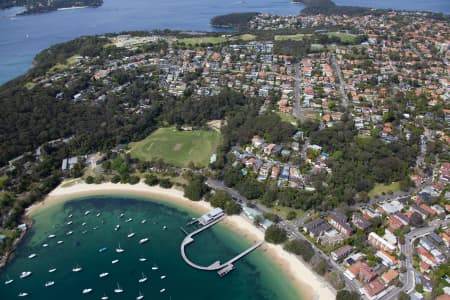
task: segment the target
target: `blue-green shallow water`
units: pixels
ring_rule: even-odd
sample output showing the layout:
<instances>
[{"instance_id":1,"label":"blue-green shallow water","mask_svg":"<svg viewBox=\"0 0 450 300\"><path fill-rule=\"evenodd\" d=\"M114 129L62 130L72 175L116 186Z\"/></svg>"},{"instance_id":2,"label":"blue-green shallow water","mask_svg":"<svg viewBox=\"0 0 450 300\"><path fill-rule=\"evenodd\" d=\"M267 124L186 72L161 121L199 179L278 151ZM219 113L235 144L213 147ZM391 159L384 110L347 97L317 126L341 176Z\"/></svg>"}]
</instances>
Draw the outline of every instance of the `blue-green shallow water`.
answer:
<instances>
[{"instance_id":1,"label":"blue-green shallow water","mask_svg":"<svg viewBox=\"0 0 450 300\"><path fill-rule=\"evenodd\" d=\"M30 293L29 299L98 299L105 294L111 299L135 299L140 290L147 299L297 299L301 299L293 285L281 271L258 249L234 265L238 268L222 279L214 272L207 272L195 270L185 264L180 255L180 243L184 236L179 228L197 214L157 202L143 200L136 197L110 196L96 196L71 201L55 205L35 214L33 227L18 249L16 258L0 273L0 299L17 299L20 292ZM217 225L196 237L196 241L187 248L188 255L195 262L207 265L218 259L224 262L252 244L223 226ZM33 275L25 279L19 279L19 274L23 271L32 271ZM137 283L143 272L150 279L144 284ZM114 294L117 283L126 291L122 294ZM137 242L146 236L151 240L142 246ZM83 296L81 292L85 288L92 288L94 292ZM76 274L71 269L78 264L84 269ZM44 288L45 281L55 281L55 286ZM120 254L115 251L119 243L125 252ZM110 272L109 277L98 278L101 272ZM2 284L9 277L15 281L9 285ZM67 225L69 213L73 215L71 225ZM131 231L137 233L133 238L126 238ZM119 231L113 230L117 223L122 227ZM104 253L97 251L102 247L108 247ZM28 259L30 253L36 253L37 257ZM56 272L48 273L49 268L57 268ZM116 258L120 260L116 265L110 262ZM148 258L146 262L139 262L140 257ZM53 240L47 237L51 234L57 235ZM158 266L160 270L151 270L154 265ZM74 231L71 236L65 234L70 230ZM41 245L45 243L50 244L46 249ZM92 211L88 216L84 214L86 210ZM148 220L144 225L140 222L144 219ZM64 240L62 244L57 244L57 240ZM160 275L167 275L165 279L160 279ZM124 217L119 219L120 213L124 213ZM159 293L162 288L167 290L163 293ZM100 211L101 217L95 216ZM133 221L125 222L131 217Z\"/></svg>"}]
</instances>

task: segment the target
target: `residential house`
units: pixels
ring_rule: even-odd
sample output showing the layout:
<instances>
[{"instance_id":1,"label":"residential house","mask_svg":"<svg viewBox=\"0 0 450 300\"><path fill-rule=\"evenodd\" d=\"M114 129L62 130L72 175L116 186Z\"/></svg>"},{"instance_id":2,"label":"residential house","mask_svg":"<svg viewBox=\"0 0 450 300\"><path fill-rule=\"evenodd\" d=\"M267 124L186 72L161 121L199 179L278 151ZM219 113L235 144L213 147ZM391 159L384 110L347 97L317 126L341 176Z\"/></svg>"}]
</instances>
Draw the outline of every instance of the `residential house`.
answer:
<instances>
[{"instance_id":1,"label":"residential house","mask_svg":"<svg viewBox=\"0 0 450 300\"><path fill-rule=\"evenodd\" d=\"M390 285L392 282L398 278L399 274L398 272L392 269L390 269L382 275L381 278L384 282L386 285Z\"/></svg>"},{"instance_id":2,"label":"residential house","mask_svg":"<svg viewBox=\"0 0 450 300\"><path fill-rule=\"evenodd\" d=\"M379 249L384 250L390 253L396 250L396 246L390 243L378 235L374 232L370 232L368 238L369 243L373 246Z\"/></svg>"},{"instance_id":3,"label":"residential house","mask_svg":"<svg viewBox=\"0 0 450 300\"><path fill-rule=\"evenodd\" d=\"M339 213L331 213L327 218L328 222L337 230L343 234L347 237L351 236L353 232L352 228L350 226L347 222L347 218L346 216Z\"/></svg>"},{"instance_id":4,"label":"residential house","mask_svg":"<svg viewBox=\"0 0 450 300\"><path fill-rule=\"evenodd\" d=\"M375 255L381 259L383 264L389 267L395 267L397 264L398 263L396 259L391 255L387 252L383 250L378 250Z\"/></svg>"},{"instance_id":5,"label":"residential house","mask_svg":"<svg viewBox=\"0 0 450 300\"><path fill-rule=\"evenodd\" d=\"M412 205L411 207L411 211L414 212L418 213L422 218L423 219L424 219L428 218L429 214L427 211L420 207L416 205Z\"/></svg>"},{"instance_id":6,"label":"residential house","mask_svg":"<svg viewBox=\"0 0 450 300\"><path fill-rule=\"evenodd\" d=\"M314 220L304 225L304 228L305 232L309 233L310 237L315 238L321 236L323 233L328 231L332 229L332 227L322 219L318 219Z\"/></svg>"},{"instance_id":7,"label":"residential house","mask_svg":"<svg viewBox=\"0 0 450 300\"><path fill-rule=\"evenodd\" d=\"M370 299L375 296L379 294L384 290L385 290L385 286L383 282L379 279L376 279L369 283L364 286L363 291L366 295Z\"/></svg>"},{"instance_id":8,"label":"residential house","mask_svg":"<svg viewBox=\"0 0 450 300\"><path fill-rule=\"evenodd\" d=\"M359 279L361 282L365 282L367 283L371 282L375 277L376 279L377 274L374 272L372 270L366 263L363 263L361 266L359 273Z\"/></svg>"},{"instance_id":9,"label":"residential house","mask_svg":"<svg viewBox=\"0 0 450 300\"><path fill-rule=\"evenodd\" d=\"M353 248L353 247L349 245L346 245L342 247L332 252L331 251L331 256L334 261L336 261L348 255L352 252Z\"/></svg>"},{"instance_id":10,"label":"residential house","mask_svg":"<svg viewBox=\"0 0 450 300\"><path fill-rule=\"evenodd\" d=\"M368 230L371 226L371 223L364 218L363 217L361 214L354 213L352 216L352 224L357 228L363 231L364 231Z\"/></svg>"}]
</instances>

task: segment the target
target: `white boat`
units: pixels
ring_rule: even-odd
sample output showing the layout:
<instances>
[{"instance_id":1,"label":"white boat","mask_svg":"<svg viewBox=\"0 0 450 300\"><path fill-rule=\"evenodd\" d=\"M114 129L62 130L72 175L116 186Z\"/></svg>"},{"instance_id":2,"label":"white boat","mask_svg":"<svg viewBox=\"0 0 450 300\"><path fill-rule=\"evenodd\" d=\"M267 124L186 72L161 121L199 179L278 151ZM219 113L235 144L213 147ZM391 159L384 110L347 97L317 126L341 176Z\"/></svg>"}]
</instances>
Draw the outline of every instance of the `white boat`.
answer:
<instances>
[{"instance_id":1,"label":"white boat","mask_svg":"<svg viewBox=\"0 0 450 300\"><path fill-rule=\"evenodd\" d=\"M163 228L161 229L166 230L167 228L167 226L163 226Z\"/></svg>"},{"instance_id":2,"label":"white boat","mask_svg":"<svg viewBox=\"0 0 450 300\"><path fill-rule=\"evenodd\" d=\"M131 237L135 236L135 233L133 232L130 233L126 236L129 238L133 238Z\"/></svg>"},{"instance_id":3,"label":"white boat","mask_svg":"<svg viewBox=\"0 0 450 300\"><path fill-rule=\"evenodd\" d=\"M92 292L94 290L91 288L87 288L82 290L82 294L87 294Z\"/></svg>"},{"instance_id":4,"label":"white boat","mask_svg":"<svg viewBox=\"0 0 450 300\"><path fill-rule=\"evenodd\" d=\"M122 218L124 217L124 213L121 213L119 217Z\"/></svg>"},{"instance_id":5,"label":"white boat","mask_svg":"<svg viewBox=\"0 0 450 300\"><path fill-rule=\"evenodd\" d=\"M125 250L121 248L120 243L117 249L116 247L116 251L117 253L121 253L125 252Z\"/></svg>"},{"instance_id":6,"label":"white boat","mask_svg":"<svg viewBox=\"0 0 450 300\"><path fill-rule=\"evenodd\" d=\"M80 225L85 226L86 224L86 222L84 222Z\"/></svg>"},{"instance_id":7,"label":"white boat","mask_svg":"<svg viewBox=\"0 0 450 300\"><path fill-rule=\"evenodd\" d=\"M100 217L101 215L100 211L99 213L96 214L97 217Z\"/></svg>"},{"instance_id":8,"label":"white boat","mask_svg":"<svg viewBox=\"0 0 450 300\"><path fill-rule=\"evenodd\" d=\"M29 295L29 294L25 292L22 292L18 294L18 297L25 297Z\"/></svg>"},{"instance_id":9,"label":"white boat","mask_svg":"<svg viewBox=\"0 0 450 300\"><path fill-rule=\"evenodd\" d=\"M161 275L163 276L160 276L161 281L162 280L166 278L166 275Z\"/></svg>"},{"instance_id":10,"label":"white boat","mask_svg":"<svg viewBox=\"0 0 450 300\"><path fill-rule=\"evenodd\" d=\"M15 279L10 279L8 275L7 278L7 280L3 283L6 285L7 285L11 284L14 280Z\"/></svg>"},{"instance_id":11,"label":"white boat","mask_svg":"<svg viewBox=\"0 0 450 300\"><path fill-rule=\"evenodd\" d=\"M120 225L117 224L114 229L116 231L118 231L120 229Z\"/></svg>"},{"instance_id":12,"label":"white boat","mask_svg":"<svg viewBox=\"0 0 450 300\"><path fill-rule=\"evenodd\" d=\"M57 236L55 234L51 234L47 237L50 239L54 238Z\"/></svg>"},{"instance_id":13,"label":"white boat","mask_svg":"<svg viewBox=\"0 0 450 300\"><path fill-rule=\"evenodd\" d=\"M91 213L90 212L89 210L88 210L87 211L86 210L84 214L85 216Z\"/></svg>"},{"instance_id":14,"label":"white boat","mask_svg":"<svg viewBox=\"0 0 450 300\"><path fill-rule=\"evenodd\" d=\"M117 282L117 287L118 288L114 289L114 293L123 293L124 291Z\"/></svg>"},{"instance_id":15,"label":"white boat","mask_svg":"<svg viewBox=\"0 0 450 300\"><path fill-rule=\"evenodd\" d=\"M56 270L56 268L51 268L53 269L49 269L48 272L51 273L55 272Z\"/></svg>"},{"instance_id":16,"label":"white boat","mask_svg":"<svg viewBox=\"0 0 450 300\"><path fill-rule=\"evenodd\" d=\"M57 243L59 245L65 242L61 240L58 240Z\"/></svg>"},{"instance_id":17,"label":"white boat","mask_svg":"<svg viewBox=\"0 0 450 300\"><path fill-rule=\"evenodd\" d=\"M56 283L53 281L48 281L45 283L45 287L50 287L54 285Z\"/></svg>"},{"instance_id":18,"label":"white boat","mask_svg":"<svg viewBox=\"0 0 450 300\"><path fill-rule=\"evenodd\" d=\"M109 275L109 273L107 272L105 272L98 275L100 276L98 277L103 278Z\"/></svg>"},{"instance_id":19,"label":"white boat","mask_svg":"<svg viewBox=\"0 0 450 300\"><path fill-rule=\"evenodd\" d=\"M127 223L133 221L133 219L132 218L128 218L125 222Z\"/></svg>"},{"instance_id":20,"label":"white boat","mask_svg":"<svg viewBox=\"0 0 450 300\"><path fill-rule=\"evenodd\" d=\"M148 220L144 219L141 221L141 224L145 224L147 221Z\"/></svg>"},{"instance_id":21,"label":"white boat","mask_svg":"<svg viewBox=\"0 0 450 300\"><path fill-rule=\"evenodd\" d=\"M105 293L100 299L103 300L108 300L109 299L108 295L107 297Z\"/></svg>"},{"instance_id":22,"label":"white boat","mask_svg":"<svg viewBox=\"0 0 450 300\"><path fill-rule=\"evenodd\" d=\"M78 265L76 266L71 270L74 272L78 272L82 271L82 270L81 266Z\"/></svg>"},{"instance_id":23,"label":"white boat","mask_svg":"<svg viewBox=\"0 0 450 300\"><path fill-rule=\"evenodd\" d=\"M147 275L146 277L144 273L142 273L142 277L137 281L140 283L145 283L148 279Z\"/></svg>"},{"instance_id":24,"label":"white boat","mask_svg":"<svg viewBox=\"0 0 450 300\"><path fill-rule=\"evenodd\" d=\"M23 271L25 272L21 272L20 277L19 275L20 279L28 278L27 277L31 276L32 272L30 271Z\"/></svg>"},{"instance_id":25,"label":"white boat","mask_svg":"<svg viewBox=\"0 0 450 300\"><path fill-rule=\"evenodd\" d=\"M41 246L45 248L49 246L47 243L45 243Z\"/></svg>"},{"instance_id":26,"label":"white boat","mask_svg":"<svg viewBox=\"0 0 450 300\"><path fill-rule=\"evenodd\" d=\"M164 288L160 290L160 293L162 293L166 291L166 289Z\"/></svg>"},{"instance_id":27,"label":"white boat","mask_svg":"<svg viewBox=\"0 0 450 300\"><path fill-rule=\"evenodd\" d=\"M144 295L139 291L139 294L136 298L136 300L140 300L144 299Z\"/></svg>"},{"instance_id":28,"label":"white boat","mask_svg":"<svg viewBox=\"0 0 450 300\"><path fill-rule=\"evenodd\" d=\"M73 231L69 231L65 234L68 236L72 235L73 233Z\"/></svg>"},{"instance_id":29,"label":"white boat","mask_svg":"<svg viewBox=\"0 0 450 300\"><path fill-rule=\"evenodd\" d=\"M140 263L141 262L143 262L147 261L147 259L143 257L139 258Z\"/></svg>"},{"instance_id":30,"label":"white boat","mask_svg":"<svg viewBox=\"0 0 450 300\"><path fill-rule=\"evenodd\" d=\"M119 262L119 259L114 259L116 260L112 260L112 264L115 264Z\"/></svg>"},{"instance_id":31,"label":"white boat","mask_svg":"<svg viewBox=\"0 0 450 300\"><path fill-rule=\"evenodd\" d=\"M74 215L70 214L69 213L68 218L72 218L72 216Z\"/></svg>"},{"instance_id":32,"label":"white boat","mask_svg":"<svg viewBox=\"0 0 450 300\"><path fill-rule=\"evenodd\" d=\"M154 265L152 268L152 270L157 270L160 268L158 266Z\"/></svg>"},{"instance_id":33,"label":"white boat","mask_svg":"<svg viewBox=\"0 0 450 300\"><path fill-rule=\"evenodd\" d=\"M37 257L36 256L38 255L34 253L31 254L27 257L30 259Z\"/></svg>"},{"instance_id":34,"label":"white boat","mask_svg":"<svg viewBox=\"0 0 450 300\"><path fill-rule=\"evenodd\" d=\"M69 221L65 224L69 225L73 224L73 221Z\"/></svg>"},{"instance_id":35,"label":"white boat","mask_svg":"<svg viewBox=\"0 0 450 300\"><path fill-rule=\"evenodd\" d=\"M91 229L96 230L99 228L96 226L95 226Z\"/></svg>"},{"instance_id":36,"label":"white boat","mask_svg":"<svg viewBox=\"0 0 450 300\"><path fill-rule=\"evenodd\" d=\"M148 242L149 239L148 238L144 238L139 240L139 244L143 244L147 242Z\"/></svg>"}]
</instances>

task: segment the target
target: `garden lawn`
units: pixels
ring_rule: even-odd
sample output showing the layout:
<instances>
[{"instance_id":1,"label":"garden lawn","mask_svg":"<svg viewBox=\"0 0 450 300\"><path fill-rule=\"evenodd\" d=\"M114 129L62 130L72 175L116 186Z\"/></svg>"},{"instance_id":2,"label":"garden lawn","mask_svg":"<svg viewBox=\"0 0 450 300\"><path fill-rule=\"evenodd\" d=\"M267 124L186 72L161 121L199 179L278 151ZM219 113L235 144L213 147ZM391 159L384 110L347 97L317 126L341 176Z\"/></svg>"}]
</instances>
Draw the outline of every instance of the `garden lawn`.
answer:
<instances>
[{"instance_id":1,"label":"garden lawn","mask_svg":"<svg viewBox=\"0 0 450 300\"><path fill-rule=\"evenodd\" d=\"M195 131L179 131L172 127L167 128L161 128L157 130L145 139L135 143L130 144L131 149L130 153L133 158L137 158L141 160L148 161L155 159L162 159L166 162L174 165L178 167L187 167L191 161L197 166L206 167L209 163L211 155L215 152L220 140L220 133L216 131L197 130Z\"/></svg>"}]
</instances>

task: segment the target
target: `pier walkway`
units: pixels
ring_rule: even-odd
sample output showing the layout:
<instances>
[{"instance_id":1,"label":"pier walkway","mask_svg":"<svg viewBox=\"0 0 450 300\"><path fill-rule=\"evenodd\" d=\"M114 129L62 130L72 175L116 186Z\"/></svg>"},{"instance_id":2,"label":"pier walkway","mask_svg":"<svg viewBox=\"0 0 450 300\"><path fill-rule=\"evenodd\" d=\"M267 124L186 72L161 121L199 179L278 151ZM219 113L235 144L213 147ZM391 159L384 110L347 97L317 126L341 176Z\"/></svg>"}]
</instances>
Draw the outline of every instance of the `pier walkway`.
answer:
<instances>
[{"instance_id":1,"label":"pier walkway","mask_svg":"<svg viewBox=\"0 0 450 300\"><path fill-rule=\"evenodd\" d=\"M232 265L236 261L242 258L254 250L262 245L264 241L259 242L254 245L233 258L222 264L221 264L219 260L208 266L200 266L194 263L187 258L185 251L185 247L195 241L192 237L198 234L221 221L225 217L222 217L202 227L187 235L184 239L181 244L181 255L183 259L187 264L196 269L208 271L213 271L220 270L226 267Z\"/></svg>"}]
</instances>

